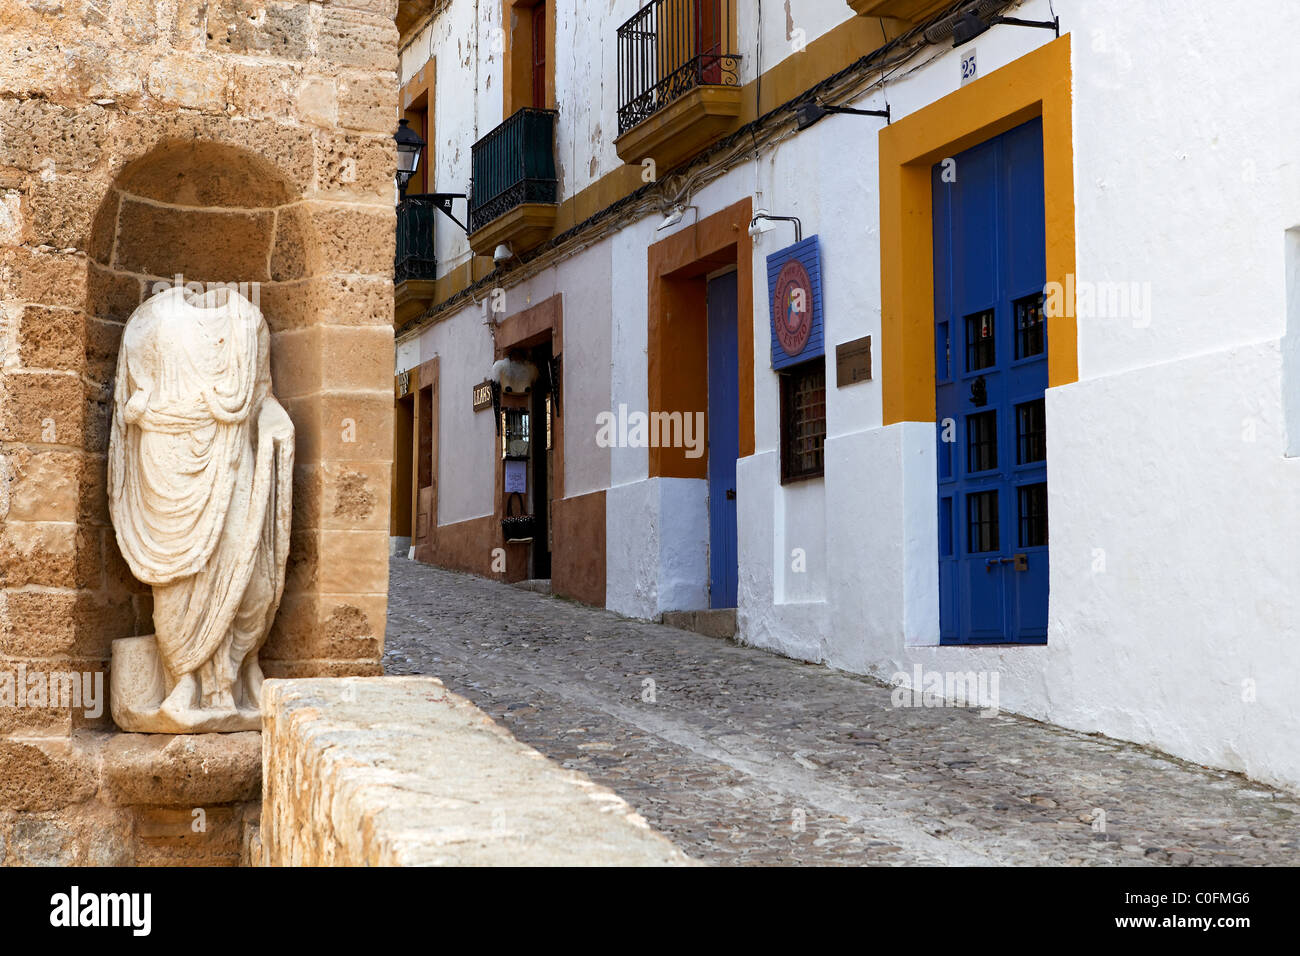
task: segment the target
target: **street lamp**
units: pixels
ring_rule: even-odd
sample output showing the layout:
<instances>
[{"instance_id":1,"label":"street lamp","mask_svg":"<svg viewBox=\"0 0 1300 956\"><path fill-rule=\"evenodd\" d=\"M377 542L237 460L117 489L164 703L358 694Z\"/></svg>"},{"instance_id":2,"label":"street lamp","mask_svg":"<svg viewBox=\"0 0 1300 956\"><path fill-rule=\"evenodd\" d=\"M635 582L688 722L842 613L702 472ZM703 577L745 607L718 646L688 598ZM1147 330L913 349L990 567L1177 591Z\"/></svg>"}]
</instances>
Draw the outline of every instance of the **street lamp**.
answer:
<instances>
[{"instance_id":1,"label":"street lamp","mask_svg":"<svg viewBox=\"0 0 1300 956\"><path fill-rule=\"evenodd\" d=\"M421 153L426 141L415 131L409 127L407 118L399 120L399 127L394 137L397 146L398 158L396 177L400 192L404 192L410 180L417 171Z\"/></svg>"},{"instance_id":2,"label":"street lamp","mask_svg":"<svg viewBox=\"0 0 1300 956\"><path fill-rule=\"evenodd\" d=\"M1011 17L999 16L983 17L973 10L967 10L957 16L952 22L953 47L957 48L973 40L988 30L992 25L1001 24L1035 28L1053 29L1059 38L1059 17L1044 21L1034 21Z\"/></svg>"}]
</instances>

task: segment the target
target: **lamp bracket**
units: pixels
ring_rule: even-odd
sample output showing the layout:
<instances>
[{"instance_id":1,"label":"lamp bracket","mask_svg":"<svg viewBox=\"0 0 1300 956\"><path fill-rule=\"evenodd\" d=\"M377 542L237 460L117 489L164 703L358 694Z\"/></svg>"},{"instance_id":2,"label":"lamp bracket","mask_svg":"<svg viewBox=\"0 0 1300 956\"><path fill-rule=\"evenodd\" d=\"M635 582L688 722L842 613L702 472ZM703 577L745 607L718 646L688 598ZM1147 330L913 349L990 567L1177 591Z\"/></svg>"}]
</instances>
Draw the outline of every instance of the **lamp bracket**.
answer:
<instances>
[{"instance_id":1,"label":"lamp bracket","mask_svg":"<svg viewBox=\"0 0 1300 956\"><path fill-rule=\"evenodd\" d=\"M760 219L776 221L784 221L791 222L795 225L796 243L802 241L802 224L799 217L773 215L769 213L762 213L753 217L751 221L751 227L755 225Z\"/></svg>"},{"instance_id":2,"label":"lamp bracket","mask_svg":"<svg viewBox=\"0 0 1300 956\"><path fill-rule=\"evenodd\" d=\"M885 118L888 124L890 121L890 108L887 103L885 108L881 110L859 109L855 108L825 105L822 105L822 109L829 113L835 113L856 115L881 117Z\"/></svg>"},{"instance_id":3,"label":"lamp bracket","mask_svg":"<svg viewBox=\"0 0 1300 956\"><path fill-rule=\"evenodd\" d=\"M452 210L453 201L457 199L468 199L467 195L460 193L432 193L428 196L434 201L435 207L460 228L468 235L468 227L454 216Z\"/></svg>"},{"instance_id":4,"label":"lamp bracket","mask_svg":"<svg viewBox=\"0 0 1300 956\"><path fill-rule=\"evenodd\" d=\"M1047 21L1029 20L1014 17L994 16L989 18L987 22L991 25L1000 24L1047 29L1053 29L1057 37L1059 37L1059 17Z\"/></svg>"}]
</instances>

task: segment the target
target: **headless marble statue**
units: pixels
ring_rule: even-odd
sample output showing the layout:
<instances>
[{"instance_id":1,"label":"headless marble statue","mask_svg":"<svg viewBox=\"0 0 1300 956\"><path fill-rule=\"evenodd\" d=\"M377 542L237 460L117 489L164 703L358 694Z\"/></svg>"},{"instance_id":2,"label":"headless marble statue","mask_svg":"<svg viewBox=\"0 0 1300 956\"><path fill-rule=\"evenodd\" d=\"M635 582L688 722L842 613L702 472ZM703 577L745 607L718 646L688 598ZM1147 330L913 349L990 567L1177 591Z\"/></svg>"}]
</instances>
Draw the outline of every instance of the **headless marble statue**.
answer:
<instances>
[{"instance_id":1,"label":"headless marble statue","mask_svg":"<svg viewBox=\"0 0 1300 956\"><path fill-rule=\"evenodd\" d=\"M294 431L291 421L271 392L268 329L259 309L240 294L224 287L199 295L176 286L154 296L136 308L124 329L117 370L108 466L109 509L120 549L136 579L153 587L155 635L113 641L110 706L117 725L129 732L187 733L259 729L262 674L257 659L282 595L290 529Z\"/></svg>"}]
</instances>

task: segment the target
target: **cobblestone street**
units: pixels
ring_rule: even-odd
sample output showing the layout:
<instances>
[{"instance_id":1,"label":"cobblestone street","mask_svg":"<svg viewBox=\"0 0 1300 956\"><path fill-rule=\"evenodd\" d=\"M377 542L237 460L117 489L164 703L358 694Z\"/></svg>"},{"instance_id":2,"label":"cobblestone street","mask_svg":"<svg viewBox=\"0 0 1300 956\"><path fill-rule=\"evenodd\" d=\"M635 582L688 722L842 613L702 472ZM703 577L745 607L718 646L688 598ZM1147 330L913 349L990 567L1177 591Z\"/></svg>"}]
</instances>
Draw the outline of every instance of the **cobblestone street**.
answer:
<instances>
[{"instance_id":1,"label":"cobblestone street","mask_svg":"<svg viewBox=\"0 0 1300 956\"><path fill-rule=\"evenodd\" d=\"M1009 715L981 719L975 711L955 708L893 708L889 689L875 682L688 632L639 621L478 578L393 558L385 666L387 674L430 674L475 702L524 742L618 792L692 858L719 864L1300 864L1300 800L1229 774L1201 769L1116 741L1074 733ZM1097 807L1105 811L1104 833L1091 823Z\"/></svg>"}]
</instances>

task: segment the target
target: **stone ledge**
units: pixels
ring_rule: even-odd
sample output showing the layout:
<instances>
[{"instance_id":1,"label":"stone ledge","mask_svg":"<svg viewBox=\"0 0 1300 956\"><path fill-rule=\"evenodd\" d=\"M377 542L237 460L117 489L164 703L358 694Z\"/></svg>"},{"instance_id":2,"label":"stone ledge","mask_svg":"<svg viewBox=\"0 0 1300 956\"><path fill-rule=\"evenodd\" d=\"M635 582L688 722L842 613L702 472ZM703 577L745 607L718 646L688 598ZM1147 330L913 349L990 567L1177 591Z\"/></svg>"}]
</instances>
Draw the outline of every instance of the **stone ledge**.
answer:
<instances>
[{"instance_id":1,"label":"stone ledge","mask_svg":"<svg viewBox=\"0 0 1300 956\"><path fill-rule=\"evenodd\" d=\"M256 800L260 793L262 761L261 733L251 732L184 735L120 734L110 739L104 751L102 789L109 802L120 805L184 806L199 807Z\"/></svg>"},{"instance_id":2,"label":"stone ledge","mask_svg":"<svg viewBox=\"0 0 1300 956\"><path fill-rule=\"evenodd\" d=\"M450 692L434 677L268 680L263 689L264 799L260 831L261 855L267 865L685 865L692 862L647 824L622 798L573 771L564 769L515 739L470 702Z\"/></svg>"},{"instance_id":3,"label":"stone ledge","mask_svg":"<svg viewBox=\"0 0 1300 956\"><path fill-rule=\"evenodd\" d=\"M234 866L241 860L241 837L260 812L261 733L186 735L141 735L78 730L65 737L0 740L0 865L205 865Z\"/></svg>"},{"instance_id":4,"label":"stone ledge","mask_svg":"<svg viewBox=\"0 0 1300 956\"><path fill-rule=\"evenodd\" d=\"M737 631L737 612L735 608L687 611L669 611L661 614L660 621L663 625L693 632L706 636L719 638L734 639Z\"/></svg>"}]
</instances>

